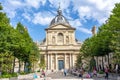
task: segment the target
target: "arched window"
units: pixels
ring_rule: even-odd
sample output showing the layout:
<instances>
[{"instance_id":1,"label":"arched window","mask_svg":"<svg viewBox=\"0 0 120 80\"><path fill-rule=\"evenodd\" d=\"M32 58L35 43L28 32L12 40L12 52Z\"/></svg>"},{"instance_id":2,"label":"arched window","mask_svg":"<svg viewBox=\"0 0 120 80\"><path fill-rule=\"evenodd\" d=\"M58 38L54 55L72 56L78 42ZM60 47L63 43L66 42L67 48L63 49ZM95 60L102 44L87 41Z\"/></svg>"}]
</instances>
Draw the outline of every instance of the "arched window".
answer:
<instances>
[{"instance_id":1,"label":"arched window","mask_svg":"<svg viewBox=\"0 0 120 80\"><path fill-rule=\"evenodd\" d=\"M63 44L64 40L64 37L62 33L59 33L58 36L58 41L57 42L61 44Z\"/></svg>"}]
</instances>

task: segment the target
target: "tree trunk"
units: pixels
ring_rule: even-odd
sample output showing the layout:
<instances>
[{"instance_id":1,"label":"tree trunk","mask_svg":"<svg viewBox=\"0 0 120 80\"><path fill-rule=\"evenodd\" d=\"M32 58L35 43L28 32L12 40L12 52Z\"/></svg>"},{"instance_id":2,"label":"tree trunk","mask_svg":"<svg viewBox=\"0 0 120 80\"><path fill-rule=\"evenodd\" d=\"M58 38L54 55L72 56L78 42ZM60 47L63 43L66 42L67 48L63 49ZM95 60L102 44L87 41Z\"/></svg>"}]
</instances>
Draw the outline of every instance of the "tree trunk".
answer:
<instances>
[{"instance_id":1,"label":"tree trunk","mask_svg":"<svg viewBox=\"0 0 120 80\"><path fill-rule=\"evenodd\" d=\"M35 66L33 62L33 71L34 73Z\"/></svg>"},{"instance_id":2,"label":"tree trunk","mask_svg":"<svg viewBox=\"0 0 120 80\"><path fill-rule=\"evenodd\" d=\"M12 73L14 73L15 63L15 58L14 56L13 62L13 66Z\"/></svg>"},{"instance_id":3,"label":"tree trunk","mask_svg":"<svg viewBox=\"0 0 120 80\"><path fill-rule=\"evenodd\" d=\"M102 68L104 72L104 67L103 56L102 57Z\"/></svg>"},{"instance_id":4,"label":"tree trunk","mask_svg":"<svg viewBox=\"0 0 120 80\"><path fill-rule=\"evenodd\" d=\"M96 56L96 67L98 71L99 69L98 60L98 56Z\"/></svg>"},{"instance_id":5,"label":"tree trunk","mask_svg":"<svg viewBox=\"0 0 120 80\"><path fill-rule=\"evenodd\" d=\"M24 72L26 72L26 62L24 62Z\"/></svg>"},{"instance_id":6,"label":"tree trunk","mask_svg":"<svg viewBox=\"0 0 120 80\"><path fill-rule=\"evenodd\" d=\"M21 71L21 61L19 59L19 74Z\"/></svg>"},{"instance_id":7,"label":"tree trunk","mask_svg":"<svg viewBox=\"0 0 120 80\"><path fill-rule=\"evenodd\" d=\"M110 63L109 62L109 54L107 55L108 57L108 67Z\"/></svg>"}]
</instances>

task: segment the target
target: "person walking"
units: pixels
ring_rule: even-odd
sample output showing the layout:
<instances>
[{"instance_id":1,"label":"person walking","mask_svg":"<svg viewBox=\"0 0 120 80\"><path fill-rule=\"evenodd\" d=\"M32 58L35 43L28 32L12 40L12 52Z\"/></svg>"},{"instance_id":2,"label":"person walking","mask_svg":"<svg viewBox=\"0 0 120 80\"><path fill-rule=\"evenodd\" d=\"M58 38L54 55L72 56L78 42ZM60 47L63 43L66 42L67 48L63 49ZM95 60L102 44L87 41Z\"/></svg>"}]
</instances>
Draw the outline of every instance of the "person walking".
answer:
<instances>
[{"instance_id":1,"label":"person walking","mask_svg":"<svg viewBox=\"0 0 120 80\"><path fill-rule=\"evenodd\" d=\"M106 79L108 79L108 75L109 77L108 73L109 71L108 72L108 67L106 65L105 71L105 75L106 73L105 78Z\"/></svg>"},{"instance_id":2,"label":"person walking","mask_svg":"<svg viewBox=\"0 0 120 80\"><path fill-rule=\"evenodd\" d=\"M65 68L64 70L64 76L68 75L67 74L67 70Z\"/></svg>"}]
</instances>

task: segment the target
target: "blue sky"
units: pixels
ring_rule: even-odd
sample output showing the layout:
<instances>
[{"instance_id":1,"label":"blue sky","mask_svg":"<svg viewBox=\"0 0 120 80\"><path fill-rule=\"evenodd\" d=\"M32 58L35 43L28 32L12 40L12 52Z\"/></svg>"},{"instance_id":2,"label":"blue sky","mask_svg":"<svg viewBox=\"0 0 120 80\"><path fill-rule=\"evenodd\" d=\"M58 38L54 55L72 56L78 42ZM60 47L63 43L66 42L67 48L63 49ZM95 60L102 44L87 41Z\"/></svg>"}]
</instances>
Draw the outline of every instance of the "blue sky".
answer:
<instances>
[{"instance_id":1,"label":"blue sky","mask_svg":"<svg viewBox=\"0 0 120 80\"><path fill-rule=\"evenodd\" d=\"M111 13L111 11L114 7L114 4L118 2L120 2L120 0L0 0L4 9L2 10L8 14L6 15L10 18L10 22L13 27L16 27L16 25L19 21L20 22L26 27L27 27L28 31L30 35L34 41L38 41L40 42L46 37L45 30L49 25L51 21L57 14L57 10L59 6L59 2L61 7L63 15L64 15L72 27L76 28L76 32L75 34L76 38L80 41L84 41L87 38L92 36L91 32L91 28L95 25L97 28L105 22Z\"/></svg>"}]
</instances>

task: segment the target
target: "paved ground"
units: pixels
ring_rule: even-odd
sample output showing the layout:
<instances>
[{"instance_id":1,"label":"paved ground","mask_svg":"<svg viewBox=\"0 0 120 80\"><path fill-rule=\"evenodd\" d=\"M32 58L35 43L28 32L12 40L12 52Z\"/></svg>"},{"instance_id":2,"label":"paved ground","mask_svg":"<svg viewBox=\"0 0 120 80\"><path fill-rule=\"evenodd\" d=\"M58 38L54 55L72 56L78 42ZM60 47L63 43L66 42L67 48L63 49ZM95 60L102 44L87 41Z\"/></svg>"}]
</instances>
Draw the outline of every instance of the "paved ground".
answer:
<instances>
[{"instance_id":1,"label":"paved ground","mask_svg":"<svg viewBox=\"0 0 120 80\"><path fill-rule=\"evenodd\" d=\"M47 75L47 77L51 77L53 79L68 79L79 78L75 76L70 74L67 74L67 76L63 76L65 75L60 71L56 72L54 72L50 74Z\"/></svg>"},{"instance_id":2,"label":"paved ground","mask_svg":"<svg viewBox=\"0 0 120 80\"><path fill-rule=\"evenodd\" d=\"M60 72L54 72L50 74L47 75L47 77L51 77L52 79L53 80L82 80L81 78L80 77L69 74L66 75L68 76L64 76L62 72L58 71ZM115 74L109 74L109 79L108 80L116 80L120 80L120 77ZM86 78L83 78L83 80L102 80L106 80L108 79L106 79L103 77L95 77L93 78L88 78L90 79Z\"/></svg>"},{"instance_id":3,"label":"paved ground","mask_svg":"<svg viewBox=\"0 0 120 80\"><path fill-rule=\"evenodd\" d=\"M81 79L80 77L69 74L66 75L68 76L64 76L62 72L58 71L59 72L52 72L49 74L45 76L47 77L41 78L33 79L33 74L31 74L27 76L26 75L24 79L18 79L21 80L106 80L108 79L103 78L105 77L100 77L88 78L90 79L86 78ZM115 74L111 74L110 73L109 78L108 80L115 80L120 80L120 76L119 76ZM38 75L40 75L39 73ZM31 78L30 79L30 77L31 77Z\"/></svg>"},{"instance_id":4,"label":"paved ground","mask_svg":"<svg viewBox=\"0 0 120 80\"><path fill-rule=\"evenodd\" d=\"M106 80L108 79L106 79L103 77L97 77L89 78L89 79L84 77L81 79L80 77L76 76L73 75L68 73L67 76L63 76L65 75L60 71L56 71L58 72L47 72L46 75L47 73L46 77L34 79L33 78L34 73L29 74L25 75L19 75L17 80ZM116 73L113 74L109 73L109 79L108 80L120 80L120 74L114 74ZM15 79L13 78L11 79L0 79L1 80L16 80L16 77ZM36 73L39 78L41 74L40 75L40 71L39 73Z\"/></svg>"}]
</instances>

